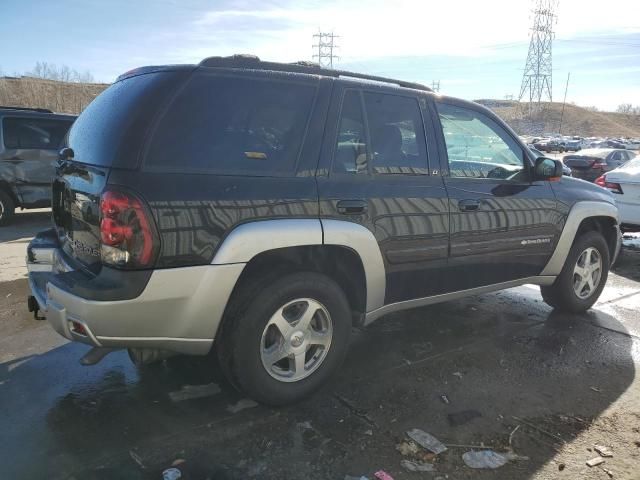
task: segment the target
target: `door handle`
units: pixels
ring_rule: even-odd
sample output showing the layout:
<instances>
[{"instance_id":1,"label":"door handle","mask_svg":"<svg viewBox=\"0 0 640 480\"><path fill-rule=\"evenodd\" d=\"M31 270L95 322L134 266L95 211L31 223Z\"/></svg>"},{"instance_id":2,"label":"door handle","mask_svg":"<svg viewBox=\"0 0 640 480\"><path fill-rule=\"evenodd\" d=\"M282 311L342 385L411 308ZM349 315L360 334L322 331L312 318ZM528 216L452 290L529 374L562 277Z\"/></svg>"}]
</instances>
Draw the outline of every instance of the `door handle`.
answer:
<instances>
[{"instance_id":1,"label":"door handle","mask_svg":"<svg viewBox=\"0 0 640 480\"><path fill-rule=\"evenodd\" d=\"M340 214L361 214L366 212L367 208L367 200L341 200L337 202L337 209Z\"/></svg>"},{"instance_id":2,"label":"door handle","mask_svg":"<svg viewBox=\"0 0 640 480\"><path fill-rule=\"evenodd\" d=\"M470 199L463 199L458 202L458 206L460 211L474 211L479 209L480 205L480 200Z\"/></svg>"}]
</instances>

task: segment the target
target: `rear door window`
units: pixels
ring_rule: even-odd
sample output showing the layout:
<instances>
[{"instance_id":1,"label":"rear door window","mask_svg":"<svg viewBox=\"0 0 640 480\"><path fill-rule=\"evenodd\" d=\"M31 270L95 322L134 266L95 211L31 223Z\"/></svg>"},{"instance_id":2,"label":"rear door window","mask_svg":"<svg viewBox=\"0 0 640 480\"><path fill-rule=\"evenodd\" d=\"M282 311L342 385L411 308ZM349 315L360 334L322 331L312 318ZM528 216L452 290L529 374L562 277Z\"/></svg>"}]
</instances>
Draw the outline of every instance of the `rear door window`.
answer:
<instances>
[{"instance_id":1,"label":"rear door window","mask_svg":"<svg viewBox=\"0 0 640 480\"><path fill-rule=\"evenodd\" d=\"M373 171L378 174L427 174L427 157L423 123L417 98L380 93L364 92L364 99L366 114L371 141L371 149L373 156Z\"/></svg>"},{"instance_id":2,"label":"rear door window","mask_svg":"<svg viewBox=\"0 0 640 480\"><path fill-rule=\"evenodd\" d=\"M364 174L368 173L368 151L366 141L365 125L360 92L356 90L347 90L344 96L339 123L339 128L334 160L333 169L334 173L357 173Z\"/></svg>"},{"instance_id":3,"label":"rear door window","mask_svg":"<svg viewBox=\"0 0 640 480\"><path fill-rule=\"evenodd\" d=\"M60 146L68 130L73 122L68 120L55 120L21 117L5 117L2 122L3 140L5 148L10 149L34 149L57 150Z\"/></svg>"},{"instance_id":4,"label":"rear door window","mask_svg":"<svg viewBox=\"0 0 640 480\"><path fill-rule=\"evenodd\" d=\"M293 175L317 89L317 85L292 81L276 81L264 78L233 77L201 73L195 75L175 99L159 123L153 135L145 161L147 168L187 172L203 172L267 176L284 176Z\"/></svg>"},{"instance_id":5,"label":"rear door window","mask_svg":"<svg viewBox=\"0 0 640 480\"><path fill-rule=\"evenodd\" d=\"M610 165L619 165L623 160L623 156L622 152L619 151L615 151L608 157L607 162ZM626 162L626 157L624 159Z\"/></svg>"}]
</instances>

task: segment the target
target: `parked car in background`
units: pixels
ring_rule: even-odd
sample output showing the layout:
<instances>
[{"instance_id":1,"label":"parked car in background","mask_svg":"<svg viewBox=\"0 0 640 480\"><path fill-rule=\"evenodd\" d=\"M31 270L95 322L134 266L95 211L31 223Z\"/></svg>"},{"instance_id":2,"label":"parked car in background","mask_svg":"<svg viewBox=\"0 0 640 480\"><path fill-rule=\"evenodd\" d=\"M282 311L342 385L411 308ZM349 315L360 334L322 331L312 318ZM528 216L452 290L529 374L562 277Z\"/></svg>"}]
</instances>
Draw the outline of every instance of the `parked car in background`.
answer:
<instances>
[{"instance_id":1,"label":"parked car in background","mask_svg":"<svg viewBox=\"0 0 640 480\"><path fill-rule=\"evenodd\" d=\"M565 147L564 143L560 140L554 139L548 139L537 142L533 144L537 150L549 153L556 151L562 153L565 151Z\"/></svg>"},{"instance_id":2,"label":"parked car in background","mask_svg":"<svg viewBox=\"0 0 640 480\"><path fill-rule=\"evenodd\" d=\"M563 170L563 175L566 176L572 176L572 172L570 168L566 165L563 162L562 166ZM545 157L544 153L528 145L529 148L534 154L537 158L541 157Z\"/></svg>"},{"instance_id":3,"label":"parked car in background","mask_svg":"<svg viewBox=\"0 0 640 480\"><path fill-rule=\"evenodd\" d=\"M0 225L6 225L11 219L17 207L25 209L49 207L51 196L51 182L55 172L60 144L76 117L71 115L55 114L48 110L11 107L0 107Z\"/></svg>"},{"instance_id":4,"label":"parked car in background","mask_svg":"<svg viewBox=\"0 0 640 480\"><path fill-rule=\"evenodd\" d=\"M618 207L621 225L621 230L625 232L636 232L640 231L640 157L636 157L624 165L607 173L595 180L596 184L607 189L616 195L616 203Z\"/></svg>"},{"instance_id":5,"label":"parked car in background","mask_svg":"<svg viewBox=\"0 0 640 480\"><path fill-rule=\"evenodd\" d=\"M631 150L640 150L640 139L628 139L626 143L626 149Z\"/></svg>"},{"instance_id":6,"label":"parked car in background","mask_svg":"<svg viewBox=\"0 0 640 480\"><path fill-rule=\"evenodd\" d=\"M625 143L624 143L619 140L614 139L610 139L603 142L605 146L609 148L620 149L626 149L626 147Z\"/></svg>"},{"instance_id":7,"label":"parked car in background","mask_svg":"<svg viewBox=\"0 0 640 480\"><path fill-rule=\"evenodd\" d=\"M563 157L563 163L572 169L572 176L578 178L592 182L605 173L621 166L636 155L630 151L617 149L585 149L577 153Z\"/></svg>"},{"instance_id":8,"label":"parked car in background","mask_svg":"<svg viewBox=\"0 0 640 480\"><path fill-rule=\"evenodd\" d=\"M567 140L564 144L565 150L567 151L571 151L576 152L581 150L582 149L583 141L579 139L570 139L572 140Z\"/></svg>"}]
</instances>

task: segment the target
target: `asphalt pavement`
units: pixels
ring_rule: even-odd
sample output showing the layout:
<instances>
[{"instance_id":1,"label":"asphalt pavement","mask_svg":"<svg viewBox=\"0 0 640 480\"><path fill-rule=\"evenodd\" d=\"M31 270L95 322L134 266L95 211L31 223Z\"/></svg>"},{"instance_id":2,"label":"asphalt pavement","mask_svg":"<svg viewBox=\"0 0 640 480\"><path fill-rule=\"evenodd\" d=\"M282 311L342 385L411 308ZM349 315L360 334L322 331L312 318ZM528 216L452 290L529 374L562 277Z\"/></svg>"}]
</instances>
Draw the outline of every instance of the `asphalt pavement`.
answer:
<instances>
[{"instance_id":1,"label":"asphalt pavement","mask_svg":"<svg viewBox=\"0 0 640 480\"><path fill-rule=\"evenodd\" d=\"M0 477L10 479L162 479L162 471L178 460L185 460L183 467L193 479L343 479L348 476L373 478L380 469L396 479L430 478L439 479L583 479L626 478L640 479L640 383L635 372L640 360L640 251L625 250L598 304L585 315L561 315L544 305L537 287L527 286L390 315L363 329L356 329L347 362L330 383L308 401L278 410L253 404L225 382L214 359L178 357L139 370L131 364L125 352L116 352L94 367L83 367L77 362L88 347L63 340L44 322L34 320L26 310L27 287L24 268L7 259L25 257L20 251L32 234L49 224L47 212L20 214L17 228L0 230L0 326L3 330L0 345ZM520 456L496 470L474 470L463 463L462 454L487 447ZM424 429L449 447L435 458L421 449L404 457L398 449L412 428ZM401 465L402 460L426 460L433 464L434 473L412 473ZM595 444L607 445L614 454L598 467L588 467L585 462L599 455L593 450Z\"/></svg>"}]
</instances>

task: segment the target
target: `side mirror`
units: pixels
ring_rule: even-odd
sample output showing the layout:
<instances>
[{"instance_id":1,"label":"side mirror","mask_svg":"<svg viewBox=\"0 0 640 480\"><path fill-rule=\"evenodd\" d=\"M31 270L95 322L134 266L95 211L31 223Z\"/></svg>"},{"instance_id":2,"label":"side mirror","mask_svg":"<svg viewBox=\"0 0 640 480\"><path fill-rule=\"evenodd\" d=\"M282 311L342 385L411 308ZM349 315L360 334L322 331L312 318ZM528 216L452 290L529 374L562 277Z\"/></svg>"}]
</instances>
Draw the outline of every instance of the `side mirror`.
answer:
<instances>
[{"instance_id":1,"label":"side mirror","mask_svg":"<svg viewBox=\"0 0 640 480\"><path fill-rule=\"evenodd\" d=\"M65 147L60 150L58 156L59 160L63 161L71 159L74 157L74 150L68 147Z\"/></svg>"},{"instance_id":2,"label":"side mirror","mask_svg":"<svg viewBox=\"0 0 640 480\"><path fill-rule=\"evenodd\" d=\"M544 157L540 157L535 160L534 175L534 180L546 180L555 181L560 180L563 174L563 165L561 161Z\"/></svg>"}]
</instances>

